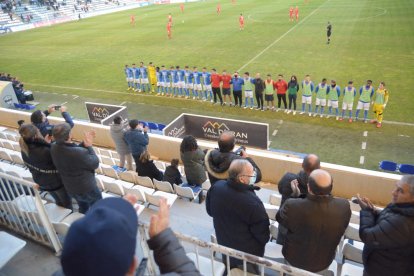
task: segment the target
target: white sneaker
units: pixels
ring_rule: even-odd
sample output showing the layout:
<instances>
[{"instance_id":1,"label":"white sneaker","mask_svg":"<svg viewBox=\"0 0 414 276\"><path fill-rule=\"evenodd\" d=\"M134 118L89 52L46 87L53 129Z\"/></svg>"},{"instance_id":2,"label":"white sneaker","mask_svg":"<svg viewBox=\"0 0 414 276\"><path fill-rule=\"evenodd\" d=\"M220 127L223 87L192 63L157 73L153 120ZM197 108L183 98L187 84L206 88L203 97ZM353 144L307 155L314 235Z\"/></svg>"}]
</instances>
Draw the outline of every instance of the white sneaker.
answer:
<instances>
[{"instance_id":1,"label":"white sneaker","mask_svg":"<svg viewBox=\"0 0 414 276\"><path fill-rule=\"evenodd\" d=\"M284 113L288 113L288 110L286 109L285 108Z\"/></svg>"},{"instance_id":2,"label":"white sneaker","mask_svg":"<svg viewBox=\"0 0 414 276\"><path fill-rule=\"evenodd\" d=\"M244 106L243 109L247 109L247 106Z\"/></svg>"},{"instance_id":3,"label":"white sneaker","mask_svg":"<svg viewBox=\"0 0 414 276\"><path fill-rule=\"evenodd\" d=\"M316 117L317 115L317 113L315 113L314 112L313 117ZM310 116L311 116L311 115L310 114Z\"/></svg>"},{"instance_id":4,"label":"white sneaker","mask_svg":"<svg viewBox=\"0 0 414 276\"><path fill-rule=\"evenodd\" d=\"M293 111L289 110L285 113L289 114Z\"/></svg>"},{"instance_id":5,"label":"white sneaker","mask_svg":"<svg viewBox=\"0 0 414 276\"><path fill-rule=\"evenodd\" d=\"M193 100L195 100L197 98L193 96Z\"/></svg>"},{"instance_id":6,"label":"white sneaker","mask_svg":"<svg viewBox=\"0 0 414 276\"><path fill-rule=\"evenodd\" d=\"M250 110L253 110L255 108L251 107L250 106Z\"/></svg>"},{"instance_id":7,"label":"white sneaker","mask_svg":"<svg viewBox=\"0 0 414 276\"><path fill-rule=\"evenodd\" d=\"M212 99L209 101L212 103L214 103L214 100Z\"/></svg>"},{"instance_id":8,"label":"white sneaker","mask_svg":"<svg viewBox=\"0 0 414 276\"><path fill-rule=\"evenodd\" d=\"M303 111L299 113L299 115L303 115L305 113Z\"/></svg>"},{"instance_id":9,"label":"white sneaker","mask_svg":"<svg viewBox=\"0 0 414 276\"><path fill-rule=\"evenodd\" d=\"M320 114L320 118L323 118L325 116L322 114Z\"/></svg>"},{"instance_id":10,"label":"white sneaker","mask_svg":"<svg viewBox=\"0 0 414 276\"><path fill-rule=\"evenodd\" d=\"M308 113L309 117L311 117L313 115L310 113Z\"/></svg>"},{"instance_id":11,"label":"white sneaker","mask_svg":"<svg viewBox=\"0 0 414 276\"><path fill-rule=\"evenodd\" d=\"M339 120L339 116L336 116L336 120Z\"/></svg>"},{"instance_id":12,"label":"white sneaker","mask_svg":"<svg viewBox=\"0 0 414 276\"><path fill-rule=\"evenodd\" d=\"M293 111L293 115L296 115L296 111Z\"/></svg>"},{"instance_id":13,"label":"white sneaker","mask_svg":"<svg viewBox=\"0 0 414 276\"><path fill-rule=\"evenodd\" d=\"M328 116L325 118L329 119L330 117L330 115L326 115Z\"/></svg>"},{"instance_id":14,"label":"white sneaker","mask_svg":"<svg viewBox=\"0 0 414 276\"><path fill-rule=\"evenodd\" d=\"M280 108L277 108L276 112L279 112L280 110Z\"/></svg>"}]
</instances>

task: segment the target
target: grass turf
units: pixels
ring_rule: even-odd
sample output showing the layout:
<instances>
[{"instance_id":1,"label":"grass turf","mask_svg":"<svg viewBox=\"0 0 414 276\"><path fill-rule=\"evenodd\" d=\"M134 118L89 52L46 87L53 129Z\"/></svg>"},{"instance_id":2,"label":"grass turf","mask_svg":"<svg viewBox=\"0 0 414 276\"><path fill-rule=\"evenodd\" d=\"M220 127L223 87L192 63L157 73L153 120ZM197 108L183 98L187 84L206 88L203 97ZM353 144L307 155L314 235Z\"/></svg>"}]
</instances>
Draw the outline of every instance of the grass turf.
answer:
<instances>
[{"instance_id":1,"label":"grass turf","mask_svg":"<svg viewBox=\"0 0 414 276\"><path fill-rule=\"evenodd\" d=\"M92 18L0 37L0 43L3 54L0 58L0 69L20 77L33 90L80 95L75 101L68 96L69 106L75 116L81 118L85 116L83 101L88 100L113 103L127 102L131 115L147 120L166 123L182 112L203 114L268 122L271 134L275 128L279 130L275 137L271 136L272 147L299 152L317 152L324 161L354 166L375 169L379 160L385 159L413 163L412 150L414 146L414 127L386 124L379 130L361 123L351 124L330 120L265 112L242 111L235 109L213 107L209 104L148 96L136 96L126 92L122 65L142 61L152 61L158 65L186 65L222 69L233 71L244 67L243 71L270 73L274 76L281 72L287 77L295 73L300 79L306 74L311 74L316 84L323 77L335 79L342 88L351 78L358 87L367 79L373 79L376 87L380 80L384 80L391 94L385 114L385 120L413 123L412 114L414 103L411 96L414 79L408 77L414 70L414 38L412 34L414 19L413 2L408 0L395 1L389 0L352 0L348 1L330 0L312 0L306 5L303 1L271 0L239 0L235 6L229 1L222 4L222 12L220 16L215 13L217 1L209 1L185 4L185 12L181 15L178 5L154 6ZM288 9L290 5L298 5L300 9L300 23L288 22ZM51 94L37 94L37 98L45 105L51 101L64 102L65 96L58 97ZM174 23L172 40L167 40L166 29L167 15L172 12ZM333 27L332 44L326 45L326 21L331 21ZM242 12L246 19L245 31L238 31L238 15ZM136 27L129 26L129 16L136 13ZM359 155L365 155L366 163L359 165ZM361 150L362 141L368 142L366 151ZM369 129L369 136L364 140L362 132ZM81 89L65 88L61 87L76 87ZM61 86L48 87L43 85ZM112 91L116 93L95 90Z\"/></svg>"}]
</instances>

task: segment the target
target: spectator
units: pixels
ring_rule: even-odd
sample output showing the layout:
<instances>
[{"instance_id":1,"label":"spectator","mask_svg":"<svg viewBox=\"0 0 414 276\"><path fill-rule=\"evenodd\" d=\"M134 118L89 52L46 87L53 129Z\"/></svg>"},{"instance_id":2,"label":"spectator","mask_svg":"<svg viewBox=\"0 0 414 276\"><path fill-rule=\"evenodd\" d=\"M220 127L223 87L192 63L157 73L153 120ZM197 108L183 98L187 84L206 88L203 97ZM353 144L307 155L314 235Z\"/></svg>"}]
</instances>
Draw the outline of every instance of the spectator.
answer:
<instances>
[{"instance_id":1,"label":"spectator","mask_svg":"<svg viewBox=\"0 0 414 276\"><path fill-rule=\"evenodd\" d=\"M137 237L138 218L132 205L136 204L137 200L134 196L127 195L126 200L119 198L108 198L100 201L82 218L72 224L65 240L61 258L62 270L53 275L80 276L115 275L136 275L136 270L139 262L135 256ZM154 258L162 274L171 273L175 275L200 275L194 264L186 255L185 251L169 227L169 209L165 199L161 199L158 213L152 216L149 231L150 238L147 242L149 246L154 252Z\"/></svg>"},{"instance_id":2,"label":"spectator","mask_svg":"<svg viewBox=\"0 0 414 276\"><path fill-rule=\"evenodd\" d=\"M318 169L311 173L308 180L308 196L304 199L290 199L285 202L275 217L280 224L287 228L288 232L283 247L282 252L285 259L290 265L313 272L322 272L327 269L335 257L337 247L349 223L351 215L351 210L348 200L340 198L334 198L331 194L333 186L333 181L329 173L323 170Z\"/></svg>"},{"instance_id":3,"label":"spectator","mask_svg":"<svg viewBox=\"0 0 414 276\"><path fill-rule=\"evenodd\" d=\"M86 213L91 206L97 201L101 199L102 195L97 186L95 176L95 171L99 166L99 160L92 147L93 142L95 135L94 131L85 132L83 142L79 145L71 142L71 126L64 122L63 124L55 125L53 129L53 136L56 142L51 148L51 153L53 161L61 176L64 185L69 195L75 199L78 203L80 213Z\"/></svg>"},{"instance_id":4,"label":"spectator","mask_svg":"<svg viewBox=\"0 0 414 276\"><path fill-rule=\"evenodd\" d=\"M239 148L238 152L233 152L235 145L235 137L233 133L227 131L220 134L218 143L219 149L209 150L205 157L205 164L211 184L214 185L215 182L219 180L225 180L229 177L228 170L232 161L235 159L240 159L244 158L250 162L253 166L256 172L257 176L256 183L261 182L261 172L255 163L247 154L244 148Z\"/></svg>"},{"instance_id":5,"label":"spectator","mask_svg":"<svg viewBox=\"0 0 414 276\"><path fill-rule=\"evenodd\" d=\"M257 105L257 110L261 110L264 111L263 97L263 93L265 89L265 84L263 80L260 76L260 73L258 73L257 72L256 77L253 81L253 82L255 86L255 94Z\"/></svg>"},{"instance_id":6,"label":"spectator","mask_svg":"<svg viewBox=\"0 0 414 276\"><path fill-rule=\"evenodd\" d=\"M256 182L256 174L254 168L249 161L242 159L236 159L231 164L228 172L229 176L228 180L221 180L211 187L207 194L206 205L207 212L213 219L217 240L220 245L230 247L244 252L263 257L264 255L265 246L269 239L269 219L262 202L255 193L253 184ZM230 258L230 268L239 267L243 267L243 262L234 258ZM248 271L254 273L258 273L258 269L255 265L248 264ZM226 263L226 256L223 255L223 262Z\"/></svg>"},{"instance_id":7,"label":"spectator","mask_svg":"<svg viewBox=\"0 0 414 276\"><path fill-rule=\"evenodd\" d=\"M145 151L147 146L149 142L149 138L147 133L148 129L148 126L145 126L137 120L134 119L129 121L130 129L124 133L124 139L127 144L137 166L138 166L140 155Z\"/></svg>"},{"instance_id":8,"label":"spectator","mask_svg":"<svg viewBox=\"0 0 414 276\"><path fill-rule=\"evenodd\" d=\"M281 74L278 75L278 80L275 84L276 89L277 91L278 107L278 111L280 110L282 101L283 101L284 106L285 110L285 112L289 111L287 110L286 93L288 86L287 82L283 79L283 75Z\"/></svg>"},{"instance_id":9,"label":"spectator","mask_svg":"<svg viewBox=\"0 0 414 276\"><path fill-rule=\"evenodd\" d=\"M299 85L297 79L297 78L294 74L293 76L292 74L291 79L288 84L288 103L289 109L287 113L289 114L292 110L292 104L293 106L293 115L296 115L296 110L297 104L296 102L297 98L297 94L299 90Z\"/></svg>"},{"instance_id":10,"label":"spectator","mask_svg":"<svg viewBox=\"0 0 414 276\"><path fill-rule=\"evenodd\" d=\"M121 116L116 116L113 121L113 122L110 126L110 133L113 140L114 141L116 150L120 158L120 167L123 168L125 167L125 163L127 164L126 168L128 169L126 170L133 170L132 161L132 156L129 148L127 143L126 143L124 139L124 135L127 130L127 123L123 119Z\"/></svg>"},{"instance_id":11,"label":"spectator","mask_svg":"<svg viewBox=\"0 0 414 276\"><path fill-rule=\"evenodd\" d=\"M166 169L163 177L163 181L167 181L168 182L172 185L175 184L179 185L183 183L181 174L178 168L179 160L177 159L172 159L171 161L171 165L166 167Z\"/></svg>"},{"instance_id":12,"label":"spectator","mask_svg":"<svg viewBox=\"0 0 414 276\"><path fill-rule=\"evenodd\" d=\"M155 165L148 151L146 149L141 155L136 166L136 170L139 176L146 176L150 178L151 178L151 180L155 179L161 181L163 178L163 174Z\"/></svg>"},{"instance_id":13,"label":"spectator","mask_svg":"<svg viewBox=\"0 0 414 276\"><path fill-rule=\"evenodd\" d=\"M201 186L202 183L206 181L207 178L204 166L204 162L205 154L198 146L196 139L192 136L189 135L184 137L181 143L180 147L180 151L181 159L184 165L184 169L187 181L188 184L194 186Z\"/></svg>"},{"instance_id":14,"label":"spectator","mask_svg":"<svg viewBox=\"0 0 414 276\"><path fill-rule=\"evenodd\" d=\"M41 191L46 191L53 197L57 205L61 206L68 209L72 209L72 203L70 198L66 191L59 173L53 163L51 155L51 144L50 146L51 137L48 135L44 138L41 134L38 128L31 124L22 124L19 129L20 138L19 142L21 149L21 154L25 164L29 169L32 175L34 182L39 185Z\"/></svg>"},{"instance_id":15,"label":"spectator","mask_svg":"<svg viewBox=\"0 0 414 276\"><path fill-rule=\"evenodd\" d=\"M38 110L32 113L31 117L31 121L40 131L44 138L47 134L51 135L54 125L50 124L47 118L51 113L57 110L60 110L62 116L65 120L67 124L69 124L72 129L74 125L74 124L70 115L67 111L67 110L66 106L62 106L60 107L56 105L52 105L47 108L49 109L44 111Z\"/></svg>"},{"instance_id":16,"label":"spectator","mask_svg":"<svg viewBox=\"0 0 414 276\"><path fill-rule=\"evenodd\" d=\"M360 227L359 234L361 239L364 243L363 255L364 271L364 275L374 275L378 276L387 275L399 275L403 276L414 275L414 193L414 175L405 175L396 184L396 186L392 193L392 201L386 208L381 211L376 210L371 202L366 198L357 197L361 207L360 216Z\"/></svg>"}]
</instances>

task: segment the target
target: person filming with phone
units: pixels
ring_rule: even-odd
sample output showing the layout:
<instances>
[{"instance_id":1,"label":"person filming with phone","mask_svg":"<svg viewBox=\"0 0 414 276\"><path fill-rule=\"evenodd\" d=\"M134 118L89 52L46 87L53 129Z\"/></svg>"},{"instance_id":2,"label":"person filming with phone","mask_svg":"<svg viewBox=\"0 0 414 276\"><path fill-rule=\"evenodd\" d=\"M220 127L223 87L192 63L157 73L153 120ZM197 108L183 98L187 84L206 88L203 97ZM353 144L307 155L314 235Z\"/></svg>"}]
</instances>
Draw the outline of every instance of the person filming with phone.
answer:
<instances>
[{"instance_id":1,"label":"person filming with phone","mask_svg":"<svg viewBox=\"0 0 414 276\"><path fill-rule=\"evenodd\" d=\"M49 115L56 111L60 111L61 115L64 119L70 126L72 128L74 127L74 123L71 116L70 115L67 111L67 107L65 106L54 105L50 105L46 111L37 110L31 114L31 120L32 124L36 126L40 131L40 132L44 138L48 135L52 138L52 132L54 125L50 124L49 120L47 118Z\"/></svg>"}]
</instances>

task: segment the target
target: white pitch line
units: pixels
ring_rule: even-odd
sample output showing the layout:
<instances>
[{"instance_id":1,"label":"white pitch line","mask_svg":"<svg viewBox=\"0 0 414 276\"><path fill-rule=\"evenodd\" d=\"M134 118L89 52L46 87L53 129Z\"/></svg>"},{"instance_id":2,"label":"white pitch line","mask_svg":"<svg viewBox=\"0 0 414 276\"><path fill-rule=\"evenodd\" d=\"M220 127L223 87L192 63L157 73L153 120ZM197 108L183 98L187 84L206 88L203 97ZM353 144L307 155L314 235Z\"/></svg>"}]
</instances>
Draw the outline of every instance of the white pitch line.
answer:
<instances>
[{"instance_id":1,"label":"white pitch line","mask_svg":"<svg viewBox=\"0 0 414 276\"><path fill-rule=\"evenodd\" d=\"M364 137L367 137L368 133L368 131L364 131L363 134Z\"/></svg>"},{"instance_id":2,"label":"white pitch line","mask_svg":"<svg viewBox=\"0 0 414 276\"><path fill-rule=\"evenodd\" d=\"M280 119L279 124L283 124L283 120L281 120Z\"/></svg>"},{"instance_id":3,"label":"white pitch line","mask_svg":"<svg viewBox=\"0 0 414 276\"><path fill-rule=\"evenodd\" d=\"M365 160L365 157L364 156L360 156L360 163L361 165L364 164Z\"/></svg>"},{"instance_id":4,"label":"white pitch line","mask_svg":"<svg viewBox=\"0 0 414 276\"><path fill-rule=\"evenodd\" d=\"M362 150L365 150L367 145L367 143L366 142L362 142L362 147L361 145Z\"/></svg>"},{"instance_id":5,"label":"white pitch line","mask_svg":"<svg viewBox=\"0 0 414 276\"><path fill-rule=\"evenodd\" d=\"M272 136L276 136L278 132L278 130L274 130L274 133L273 131Z\"/></svg>"},{"instance_id":6,"label":"white pitch line","mask_svg":"<svg viewBox=\"0 0 414 276\"><path fill-rule=\"evenodd\" d=\"M80 97L76 95L74 95L73 100L77 99L78 98Z\"/></svg>"},{"instance_id":7,"label":"white pitch line","mask_svg":"<svg viewBox=\"0 0 414 276\"><path fill-rule=\"evenodd\" d=\"M282 35L264 49L240 68L236 71L240 71L242 70L251 63L259 57L268 50L275 45L282 39L292 31L295 29L304 22L310 17L323 6L328 2L331 0L327 0L316 9L300 21L299 22L299 23L295 25Z\"/></svg>"},{"instance_id":8,"label":"white pitch line","mask_svg":"<svg viewBox=\"0 0 414 276\"><path fill-rule=\"evenodd\" d=\"M120 106L122 106L128 102L125 101L121 103Z\"/></svg>"}]
</instances>

